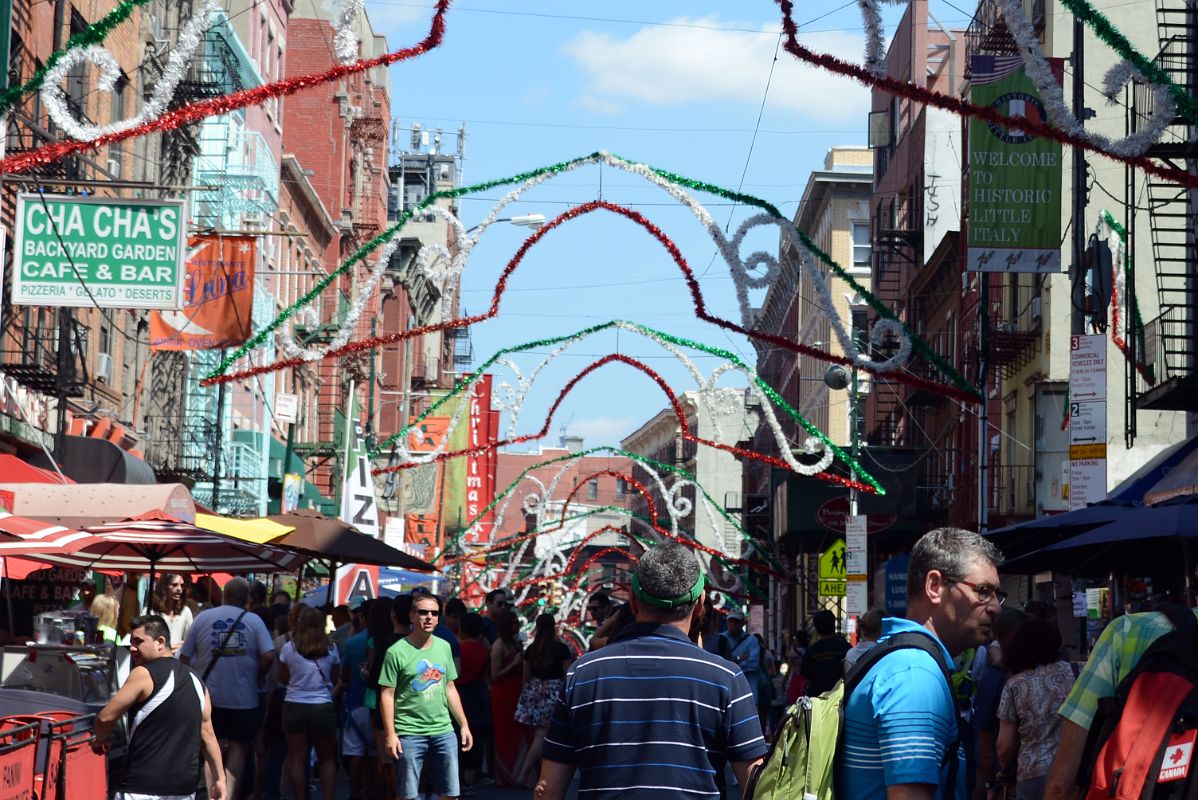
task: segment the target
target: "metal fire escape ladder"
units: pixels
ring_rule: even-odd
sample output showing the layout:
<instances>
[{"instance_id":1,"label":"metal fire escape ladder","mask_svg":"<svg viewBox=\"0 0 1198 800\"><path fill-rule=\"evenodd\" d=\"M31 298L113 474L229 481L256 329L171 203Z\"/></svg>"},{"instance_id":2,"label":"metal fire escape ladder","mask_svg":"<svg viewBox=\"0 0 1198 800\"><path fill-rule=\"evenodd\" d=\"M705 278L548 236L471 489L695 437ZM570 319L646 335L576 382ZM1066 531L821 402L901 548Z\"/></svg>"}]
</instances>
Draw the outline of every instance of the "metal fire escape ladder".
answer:
<instances>
[{"instance_id":1,"label":"metal fire escape ladder","mask_svg":"<svg viewBox=\"0 0 1198 800\"><path fill-rule=\"evenodd\" d=\"M1198 364L1195 352L1195 324L1198 313L1198 209L1195 192L1152 176L1146 176L1150 228L1160 314L1145 326L1146 360L1160 382L1140 395L1139 407L1166 410L1191 410L1198 407ZM1198 94L1198 78L1195 63L1198 34L1198 9L1183 0L1157 0L1158 35L1161 48L1155 62L1191 96ZM1161 142L1151 148L1147 155L1168 166L1194 172L1198 163L1198 145L1190 139L1195 126L1180 116L1167 128ZM1146 87L1137 86L1137 105L1145 116L1152 112L1152 96Z\"/></svg>"}]
</instances>

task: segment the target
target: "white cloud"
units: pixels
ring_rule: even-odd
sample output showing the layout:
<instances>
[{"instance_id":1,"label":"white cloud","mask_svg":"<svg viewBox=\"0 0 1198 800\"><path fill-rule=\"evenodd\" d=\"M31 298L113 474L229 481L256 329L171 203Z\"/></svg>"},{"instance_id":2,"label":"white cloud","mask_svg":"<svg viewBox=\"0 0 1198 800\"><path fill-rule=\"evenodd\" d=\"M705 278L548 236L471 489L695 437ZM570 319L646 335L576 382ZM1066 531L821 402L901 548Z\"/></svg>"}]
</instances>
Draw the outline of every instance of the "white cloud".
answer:
<instances>
[{"instance_id":1,"label":"white cloud","mask_svg":"<svg viewBox=\"0 0 1198 800\"><path fill-rule=\"evenodd\" d=\"M571 421L567 430L568 435L583 436L586 446L618 445L620 439L632 432L638 426L638 420L631 418L599 417L595 418Z\"/></svg>"},{"instance_id":2,"label":"white cloud","mask_svg":"<svg viewBox=\"0 0 1198 800\"><path fill-rule=\"evenodd\" d=\"M603 113L616 113L629 102L653 105L679 105L701 101L738 102L759 106L776 44L775 37L708 29L729 24L714 17L697 19L677 18L672 23L707 26L703 28L648 26L624 40L605 33L582 32L566 43L564 50L584 72L589 83L576 100L580 106ZM798 61L781 49L767 101L770 107L795 112L824 121L864 120L868 107L868 90L853 82ZM863 50L863 36L842 32L801 34L804 45L860 63Z\"/></svg>"},{"instance_id":3,"label":"white cloud","mask_svg":"<svg viewBox=\"0 0 1198 800\"><path fill-rule=\"evenodd\" d=\"M394 50L408 43L398 45L392 40L401 41L395 37L402 35L410 37L412 31L400 30L417 21L425 23L425 28L434 15L433 9L382 3L367 3L366 12L374 31L387 36L389 46Z\"/></svg>"}]
</instances>

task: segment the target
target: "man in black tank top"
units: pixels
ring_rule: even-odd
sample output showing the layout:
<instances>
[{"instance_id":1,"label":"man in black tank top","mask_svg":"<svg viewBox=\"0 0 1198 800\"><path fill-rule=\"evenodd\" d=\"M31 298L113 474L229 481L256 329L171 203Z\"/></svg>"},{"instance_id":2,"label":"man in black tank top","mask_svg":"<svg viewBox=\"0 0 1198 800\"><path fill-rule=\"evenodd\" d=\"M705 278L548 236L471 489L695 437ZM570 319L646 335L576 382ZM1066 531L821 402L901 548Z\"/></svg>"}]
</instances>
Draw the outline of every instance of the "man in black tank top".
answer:
<instances>
[{"instance_id":1,"label":"man in black tank top","mask_svg":"<svg viewBox=\"0 0 1198 800\"><path fill-rule=\"evenodd\" d=\"M131 623L130 646L133 668L124 684L97 716L93 749L105 753L115 722L128 712L129 744L126 770L114 787L116 800L150 798L169 800L195 797L206 785L200 759L207 765L210 778L209 798L221 800L225 797L225 779L219 746L211 724L211 702L200 678L171 655L170 633L165 621L158 615L136 617Z\"/></svg>"}]
</instances>

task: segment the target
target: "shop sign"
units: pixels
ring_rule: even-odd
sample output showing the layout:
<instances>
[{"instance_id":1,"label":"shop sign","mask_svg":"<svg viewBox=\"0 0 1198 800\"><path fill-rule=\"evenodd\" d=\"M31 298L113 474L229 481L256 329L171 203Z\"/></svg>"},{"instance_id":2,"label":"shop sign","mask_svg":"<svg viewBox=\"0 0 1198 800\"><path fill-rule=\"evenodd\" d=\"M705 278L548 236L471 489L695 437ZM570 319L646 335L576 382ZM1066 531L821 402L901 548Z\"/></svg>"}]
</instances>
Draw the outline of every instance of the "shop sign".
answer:
<instances>
[{"instance_id":1,"label":"shop sign","mask_svg":"<svg viewBox=\"0 0 1198 800\"><path fill-rule=\"evenodd\" d=\"M20 194L17 201L13 261L12 304L25 305L123 308L132 309L177 309L183 307L184 261L186 238L185 201L177 200L120 199L32 194Z\"/></svg>"},{"instance_id":2,"label":"shop sign","mask_svg":"<svg viewBox=\"0 0 1198 800\"><path fill-rule=\"evenodd\" d=\"M837 534L844 534L850 519L850 505L847 497L835 497L825 502L816 509L816 521L825 528ZM887 530L897 522L897 516L890 514L869 514L867 522L867 534L872 535Z\"/></svg>"},{"instance_id":3,"label":"shop sign","mask_svg":"<svg viewBox=\"0 0 1198 800\"><path fill-rule=\"evenodd\" d=\"M969 174L968 269L978 271L1050 273L1061 272L1062 145L1015 128L975 119L969 122L968 158ZM1002 114L1047 124L1046 110L1019 56L980 54L972 56L971 102Z\"/></svg>"},{"instance_id":4,"label":"shop sign","mask_svg":"<svg viewBox=\"0 0 1198 800\"><path fill-rule=\"evenodd\" d=\"M484 373L471 384L469 396L469 453L466 458L466 493L465 514L467 523L473 523L464 535L464 541L469 544L481 544L489 540L494 521L494 509L486 510L494 498L494 475L497 456L495 449L486 447L493 439L495 432L492 426L493 418L498 418L491 409L492 376Z\"/></svg>"},{"instance_id":5,"label":"shop sign","mask_svg":"<svg viewBox=\"0 0 1198 800\"><path fill-rule=\"evenodd\" d=\"M906 585L910 559L908 555L899 555L888 560L885 564L884 572L885 582L885 611L888 616L901 616L905 614L907 599Z\"/></svg>"}]
</instances>

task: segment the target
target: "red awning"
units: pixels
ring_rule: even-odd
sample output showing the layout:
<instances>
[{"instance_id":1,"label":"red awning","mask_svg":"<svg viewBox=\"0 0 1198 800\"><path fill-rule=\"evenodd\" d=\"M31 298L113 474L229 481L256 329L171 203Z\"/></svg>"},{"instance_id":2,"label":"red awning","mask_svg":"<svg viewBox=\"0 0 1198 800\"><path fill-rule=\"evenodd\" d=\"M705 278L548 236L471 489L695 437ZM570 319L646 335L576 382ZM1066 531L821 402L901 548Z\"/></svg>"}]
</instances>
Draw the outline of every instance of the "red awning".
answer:
<instances>
[{"instance_id":1,"label":"red awning","mask_svg":"<svg viewBox=\"0 0 1198 800\"><path fill-rule=\"evenodd\" d=\"M0 454L0 483L25 483L60 484L64 482L56 472L31 465L11 454ZM76 483L68 477L64 480L69 484Z\"/></svg>"}]
</instances>

